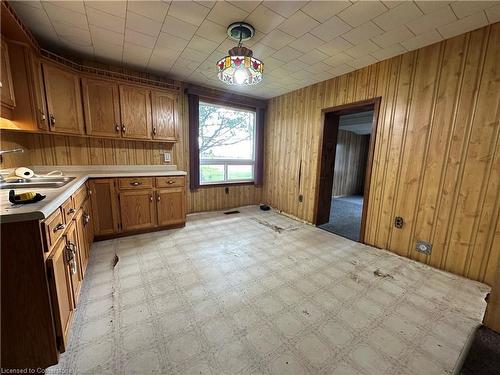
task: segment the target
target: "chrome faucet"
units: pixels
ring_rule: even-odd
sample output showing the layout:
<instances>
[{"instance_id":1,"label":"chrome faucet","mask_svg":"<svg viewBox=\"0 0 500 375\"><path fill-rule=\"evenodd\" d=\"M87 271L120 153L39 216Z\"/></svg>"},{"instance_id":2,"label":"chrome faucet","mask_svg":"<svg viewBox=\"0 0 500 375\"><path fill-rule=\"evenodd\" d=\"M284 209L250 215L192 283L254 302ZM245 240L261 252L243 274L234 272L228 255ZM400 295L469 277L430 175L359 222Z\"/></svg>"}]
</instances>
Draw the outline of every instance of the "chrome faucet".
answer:
<instances>
[{"instance_id":1,"label":"chrome faucet","mask_svg":"<svg viewBox=\"0 0 500 375\"><path fill-rule=\"evenodd\" d=\"M24 153L24 149L20 148L16 148L18 149L4 150L0 150L0 163L3 162L3 156L4 154L15 153Z\"/></svg>"}]
</instances>

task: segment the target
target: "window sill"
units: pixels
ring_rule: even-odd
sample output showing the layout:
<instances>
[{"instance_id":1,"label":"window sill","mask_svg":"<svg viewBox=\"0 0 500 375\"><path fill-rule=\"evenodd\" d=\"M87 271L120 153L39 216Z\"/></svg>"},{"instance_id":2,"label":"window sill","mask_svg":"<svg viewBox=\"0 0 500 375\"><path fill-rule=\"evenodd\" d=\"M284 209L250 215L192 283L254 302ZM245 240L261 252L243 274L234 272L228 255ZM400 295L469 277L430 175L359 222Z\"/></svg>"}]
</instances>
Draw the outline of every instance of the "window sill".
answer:
<instances>
[{"instance_id":1,"label":"window sill","mask_svg":"<svg viewBox=\"0 0 500 375\"><path fill-rule=\"evenodd\" d=\"M202 188L221 187L239 186L250 185L255 185L255 182L253 181L246 181L244 182L225 182L221 183L205 184L201 184L196 188Z\"/></svg>"}]
</instances>

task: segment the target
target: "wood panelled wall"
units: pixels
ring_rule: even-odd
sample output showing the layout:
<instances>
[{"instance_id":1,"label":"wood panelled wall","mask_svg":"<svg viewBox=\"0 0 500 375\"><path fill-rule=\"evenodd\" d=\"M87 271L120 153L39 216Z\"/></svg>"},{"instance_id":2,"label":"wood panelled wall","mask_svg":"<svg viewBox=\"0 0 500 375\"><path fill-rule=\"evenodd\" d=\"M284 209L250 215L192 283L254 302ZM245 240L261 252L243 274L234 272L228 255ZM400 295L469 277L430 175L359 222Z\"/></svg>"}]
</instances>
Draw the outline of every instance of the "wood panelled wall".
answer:
<instances>
[{"instance_id":1,"label":"wood panelled wall","mask_svg":"<svg viewBox=\"0 0 500 375\"><path fill-rule=\"evenodd\" d=\"M500 254L499 230L500 152L499 136L500 128L500 22L492 25L367 67L357 71L274 98L270 101L266 133L266 158L264 198L273 207L310 222L314 217L322 109L377 97L382 97L374 154L365 239L367 243L469 278L492 283ZM414 251L417 238L433 243L432 255L426 256ZM401 230L393 226L394 216L402 216L406 223ZM303 195L303 202L299 202L299 195Z\"/></svg>"},{"instance_id":2,"label":"wood panelled wall","mask_svg":"<svg viewBox=\"0 0 500 375\"><path fill-rule=\"evenodd\" d=\"M335 161L332 194L334 196L359 195L363 195L364 178L369 146L369 135L361 135L348 131L339 130L337 136L337 145L335 155Z\"/></svg>"},{"instance_id":3,"label":"wood panelled wall","mask_svg":"<svg viewBox=\"0 0 500 375\"><path fill-rule=\"evenodd\" d=\"M163 165L163 152L171 150L173 164L177 165L178 169L188 171L189 150L188 145L187 102L185 98L180 101L182 135L181 140L176 143L151 142L70 136L47 134L36 134L11 131L2 131L0 138L0 149L22 148L27 151L23 154L13 154L5 155L1 168L8 168L25 165ZM223 187L213 187L201 188L195 192L187 191L187 207L189 213L224 209L260 203L262 189L249 185L229 187L228 194Z\"/></svg>"}]
</instances>

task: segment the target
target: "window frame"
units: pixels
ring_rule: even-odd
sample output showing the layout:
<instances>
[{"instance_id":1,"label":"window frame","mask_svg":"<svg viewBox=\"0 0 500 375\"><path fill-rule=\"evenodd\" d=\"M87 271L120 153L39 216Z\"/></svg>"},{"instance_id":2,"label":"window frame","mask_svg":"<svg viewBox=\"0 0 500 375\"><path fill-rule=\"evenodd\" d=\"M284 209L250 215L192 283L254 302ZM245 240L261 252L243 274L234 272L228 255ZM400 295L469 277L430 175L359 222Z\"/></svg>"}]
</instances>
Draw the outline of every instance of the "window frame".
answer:
<instances>
[{"instance_id":1,"label":"window frame","mask_svg":"<svg viewBox=\"0 0 500 375\"><path fill-rule=\"evenodd\" d=\"M257 167L256 169L257 157L257 110L254 108L252 109L226 103L215 102L204 98L199 99L198 107L203 104L209 105L217 107L253 113L253 128L252 137L253 141L252 154L252 159L204 159L203 160L198 148L199 156L199 187L210 186L236 184L254 184L256 179ZM201 165L224 165L224 180L211 182L201 182ZM230 180L228 178L228 165L252 165L252 178L248 179ZM198 124L198 130L199 128L199 122Z\"/></svg>"}]
</instances>

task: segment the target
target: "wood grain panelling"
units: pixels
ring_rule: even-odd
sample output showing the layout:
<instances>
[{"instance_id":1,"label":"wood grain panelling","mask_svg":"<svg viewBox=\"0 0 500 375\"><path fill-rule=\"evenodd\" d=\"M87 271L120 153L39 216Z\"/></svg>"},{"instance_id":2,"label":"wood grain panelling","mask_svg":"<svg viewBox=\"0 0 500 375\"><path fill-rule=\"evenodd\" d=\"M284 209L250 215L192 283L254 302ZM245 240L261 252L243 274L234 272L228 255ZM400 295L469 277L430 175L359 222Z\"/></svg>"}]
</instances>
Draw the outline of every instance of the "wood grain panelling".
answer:
<instances>
[{"instance_id":1,"label":"wood grain panelling","mask_svg":"<svg viewBox=\"0 0 500 375\"><path fill-rule=\"evenodd\" d=\"M375 146L365 239L367 243L472 279L492 284L500 254L498 238L498 221L500 206L500 145L499 140L500 122L500 22L490 26L375 64L354 72L295 91L270 100L265 141L266 162L263 197L273 207L310 222L314 221L318 156L322 118L321 109L378 97L382 98ZM417 238L433 243L432 255L426 256L414 251ZM401 230L393 227L394 216L404 216L405 224Z\"/></svg>"},{"instance_id":2,"label":"wood grain panelling","mask_svg":"<svg viewBox=\"0 0 500 375\"><path fill-rule=\"evenodd\" d=\"M363 194L364 179L366 164L368 153L369 139L369 135L361 135L347 131L339 130L337 136L337 145L335 155L335 161L332 196L341 196Z\"/></svg>"}]
</instances>

